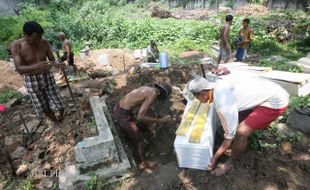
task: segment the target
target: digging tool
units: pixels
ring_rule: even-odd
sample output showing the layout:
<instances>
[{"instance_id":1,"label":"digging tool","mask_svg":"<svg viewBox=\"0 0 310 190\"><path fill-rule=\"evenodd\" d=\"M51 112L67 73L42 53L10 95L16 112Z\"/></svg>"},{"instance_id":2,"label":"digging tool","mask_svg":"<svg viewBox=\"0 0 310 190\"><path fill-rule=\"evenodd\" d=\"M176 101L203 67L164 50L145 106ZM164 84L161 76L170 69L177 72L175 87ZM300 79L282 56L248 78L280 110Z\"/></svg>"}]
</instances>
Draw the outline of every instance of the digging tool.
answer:
<instances>
[{"instance_id":1,"label":"digging tool","mask_svg":"<svg viewBox=\"0 0 310 190\"><path fill-rule=\"evenodd\" d=\"M21 119L24 126L26 130L28 135L31 136L32 135L29 130L20 112L19 113L20 119Z\"/></svg>"},{"instance_id":2,"label":"digging tool","mask_svg":"<svg viewBox=\"0 0 310 190\"><path fill-rule=\"evenodd\" d=\"M202 71L203 77L206 78L206 76L204 66L203 64L200 64L200 67Z\"/></svg>"},{"instance_id":3,"label":"digging tool","mask_svg":"<svg viewBox=\"0 0 310 190\"><path fill-rule=\"evenodd\" d=\"M68 80L67 75L64 69L62 69L63 74L67 85L69 90L70 95L74 103L74 105L78 113L80 118L82 119L82 115L80 111L77 106L75 99L73 95L71 87ZM56 51L56 55L59 62L62 62L60 56L59 51Z\"/></svg>"},{"instance_id":4,"label":"digging tool","mask_svg":"<svg viewBox=\"0 0 310 190\"><path fill-rule=\"evenodd\" d=\"M30 138L26 140L23 142L24 147L25 146L27 146L33 142L32 133L33 132L30 132L22 116L20 112L19 113L20 119L21 119L24 126L27 132L27 136ZM27 141L30 140L30 142L28 145Z\"/></svg>"}]
</instances>

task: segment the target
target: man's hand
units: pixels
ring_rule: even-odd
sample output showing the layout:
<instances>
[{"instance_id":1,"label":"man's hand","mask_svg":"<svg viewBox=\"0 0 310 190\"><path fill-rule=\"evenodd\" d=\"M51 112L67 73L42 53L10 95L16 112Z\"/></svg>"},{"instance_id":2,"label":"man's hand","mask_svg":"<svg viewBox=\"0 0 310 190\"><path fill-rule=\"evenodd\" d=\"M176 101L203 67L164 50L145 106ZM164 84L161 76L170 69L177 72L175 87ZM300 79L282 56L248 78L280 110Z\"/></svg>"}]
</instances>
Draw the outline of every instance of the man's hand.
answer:
<instances>
[{"instance_id":1,"label":"man's hand","mask_svg":"<svg viewBox=\"0 0 310 190\"><path fill-rule=\"evenodd\" d=\"M208 167L208 170L211 171L215 168L216 164L217 158L213 156L210 161L210 163Z\"/></svg>"},{"instance_id":2,"label":"man's hand","mask_svg":"<svg viewBox=\"0 0 310 190\"><path fill-rule=\"evenodd\" d=\"M225 75L230 74L230 71L226 68L216 68L218 69L214 69L213 68L212 73L219 76L221 75Z\"/></svg>"},{"instance_id":3,"label":"man's hand","mask_svg":"<svg viewBox=\"0 0 310 190\"><path fill-rule=\"evenodd\" d=\"M40 62L36 64L35 63L36 70L38 73L42 73L51 69L51 64L48 64L52 62L48 61L42 61L44 62Z\"/></svg>"},{"instance_id":4,"label":"man's hand","mask_svg":"<svg viewBox=\"0 0 310 190\"><path fill-rule=\"evenodd\" d=\"M165 116L159 119L159 123L168 123L171 119L172 118L168 115L169 116Z\"/></svg>"}]
</instances>

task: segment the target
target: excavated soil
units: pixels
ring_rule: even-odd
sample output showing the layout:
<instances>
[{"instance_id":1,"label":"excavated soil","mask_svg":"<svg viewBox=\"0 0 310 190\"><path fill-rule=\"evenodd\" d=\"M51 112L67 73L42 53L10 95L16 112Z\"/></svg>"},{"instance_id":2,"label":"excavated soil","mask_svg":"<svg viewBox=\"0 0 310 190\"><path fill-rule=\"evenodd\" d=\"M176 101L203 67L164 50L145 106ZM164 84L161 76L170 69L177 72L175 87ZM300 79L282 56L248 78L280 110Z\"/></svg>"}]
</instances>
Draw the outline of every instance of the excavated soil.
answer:
<instances>
[{"instance_id":1,"label":"excavated soil","mask_svg":"<svg viewBox=\"0 0 310 190\"><path fill-rule=\"evenodd\" d=\"M20 88L23 84L23 80L21 76L13 70L13 63L12 63L5 61L0 60L0 90L4 88L5 87L16 89L16 90Z\"/></svg>"},{"instance_id":2,"label":"excavated soil","mask_svg":"<svg viewBox=\"0 0 310 190\"><path fill-rule=\"evenodd\" d=\"M275 149L259 151L250 150L239 158L233 162L233 169L225 175L218 177L206 171L178 168L176 157L173 147L175 135L175 131L181 120L182 115L185 106L180 95L177 90L174 90L169 101L156 103L153 107L157 116L169 115L174 119L168 125L161 126L156 136L146 147L146 154L148 159L156 162L157 166L154 171L150 174L138 171L134 177L123 182L117 185L118 189L125 190L153 190L157 189L170 190L189 189L193 190L216 189L220 190L243 189L268 189L272 190L285 189L308 189L310 174L310 149L309 142L303 143L296 143L290 144L294 147L289 151L283 151L280 147ZM154 81L167 81L176 87L183 87L186 81L188 80L186 76L193 70L199 72L198 65L192 68L184 65L177 65L165 71L151 70L146 70L126 80L128 85L114 91L107 102L110 109L127 93L137 87L144 85L149 85ZM272 135L268 135L266 141L274 141L276 137ZM224 163L228 156L224 156L220 159L220 163ZM129 143L122 137L124 146ZM113 185L105 188L108 189L116 189Z\"/></svg>"}]
</instances>

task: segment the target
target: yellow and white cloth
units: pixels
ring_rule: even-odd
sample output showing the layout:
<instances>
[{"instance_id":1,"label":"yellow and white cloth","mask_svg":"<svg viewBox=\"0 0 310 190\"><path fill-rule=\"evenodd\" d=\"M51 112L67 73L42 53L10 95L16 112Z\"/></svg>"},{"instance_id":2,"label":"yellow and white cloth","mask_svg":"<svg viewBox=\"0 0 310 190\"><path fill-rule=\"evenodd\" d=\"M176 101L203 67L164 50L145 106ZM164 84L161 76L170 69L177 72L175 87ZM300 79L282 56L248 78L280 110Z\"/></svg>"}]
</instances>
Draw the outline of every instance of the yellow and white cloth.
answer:
<instances>
[{"instance_id":1,"label":"yellow and white cloth","mask_svg":"<svg viewBox=\"0 0 310 190\"><path fill-rule=\"evenodd\" d=\"M215 130L215 126L212 121L214 110L213 103L200 103L196 98L192 101L188 101L183 116L182 120L179 127L176 132L177 136L174 142L174 147L177 155L177 159L180 167L197 169L206 170L210 162L210 160L213 155L213 150Z\"/></svg>"}]
</instances>

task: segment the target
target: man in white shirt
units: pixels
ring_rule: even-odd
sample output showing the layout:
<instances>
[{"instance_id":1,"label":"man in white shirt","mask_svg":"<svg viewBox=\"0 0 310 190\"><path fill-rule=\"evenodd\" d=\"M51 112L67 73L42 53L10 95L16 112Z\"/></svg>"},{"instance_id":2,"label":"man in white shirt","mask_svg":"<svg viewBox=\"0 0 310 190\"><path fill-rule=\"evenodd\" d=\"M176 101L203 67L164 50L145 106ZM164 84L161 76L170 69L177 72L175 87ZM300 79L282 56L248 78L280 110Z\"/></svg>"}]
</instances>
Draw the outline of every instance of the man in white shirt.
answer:
<instances>
[{"instance_id":1,"label":"man in white shirt","mask_svg":"<svg viewBox=\"0 0 310 190\"><path fill-rule=\"evenodd\" d=\"M189 89L197 99L203 103L205 103L209 101L214 102L214 107L221 121L224 131L224 140L222 144L211 159L210 169L214 169L218 158L232 145L232 157L235 158L246 150L248 143L248 137L257 130L267 128L271 122L286 111L289 100L289 95L283 88L269 80L257 77L253 77L236 75L229 75L221 80L215 81L209 81L206 79L199 77L191 81L189 85ZM241 114L247 112L246 115Z\"/></svg>"}]
</instances>

